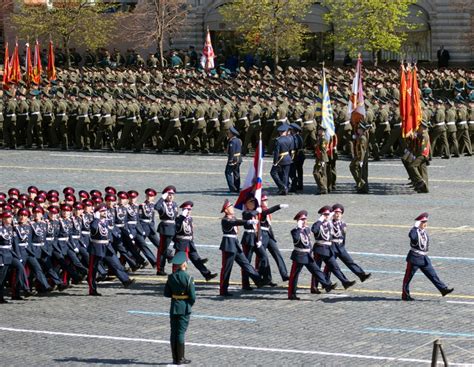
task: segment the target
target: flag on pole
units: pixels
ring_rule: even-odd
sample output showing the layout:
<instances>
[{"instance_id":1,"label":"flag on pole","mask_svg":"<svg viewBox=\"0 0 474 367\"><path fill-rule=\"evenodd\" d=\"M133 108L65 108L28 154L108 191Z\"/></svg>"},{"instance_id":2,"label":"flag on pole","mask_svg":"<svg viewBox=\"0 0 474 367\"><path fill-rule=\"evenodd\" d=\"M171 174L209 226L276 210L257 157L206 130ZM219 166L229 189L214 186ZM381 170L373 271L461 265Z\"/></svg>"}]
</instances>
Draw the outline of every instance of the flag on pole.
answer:
<instances>
[{"instance_id":1,"label":"flag on pole","mask_svg":"<svg viewBox=\"0 0 474 367\"><path fill-rule=\"evenodd\" d=\"M362 61L360 53L357 61L356 70L352 85L352 90L351 95L349 99L348 110L348 116L354 128L356 128L358 124L361 120L365 118L366 114L362 82Z\"/></svg>"},{"instance_id":2,"label":"flag on pole","mask_svg":"<svg viewBox=\"0 0 474 367\"><path fill-rule=\"evenodd\" d=\"M41 62L40 45L37 39L36 42L34 55L33 74L32 81L38 86L41 82L42 64Z\"/></svg>"},{"instance_id":3,"label":"flag on pole","mask_svg":"<svg viewBox=\"0 0 474 367\"><path fill-rule=\"evenodd\" d=\"M406 91L407 93L406 86L406 72L404 66L402 62L401 67L400 85L399 90L400 94L399 103L400 116L402 121L406 118Z\"/></svg>"},{"instance_id":4,"label":"flag on pole","mask_svg":"<svg viewBox=\"0 0 474 367\"><path fill-rule=\"evenodd\" d=\"M243 206L248 195L252 193L261 207L262 184L263 168L263 150L261 136L254 156L253 163L250 167L242 189L236 202L234 206L238 209L242 210Z\"/></svg>"},{"instance_id":5,"label":"flag on pole","mask_svg":"<svg viewBox=\"0 0 474 367\"><path fill-rule=\"evenodd\" d=\"M2 82L2 86L4 90L8 90L9 86L9 73L10 75L9 66L9 53L8 42L6 42L5 45L4 64Z\"/></svg>"},{"instance_id":6,"label":"flag on pole","mask_svg":"<svg viewBox=\"0 0 474 367\"><path fill-rule=\"evenodd\" d=\"M9 69L9 74L8 78L10 83L18 84L20 82L21 78L21 74L20 63L19 58L18 43L16 43L15 48L11 57Z\"/></svg>"},{"instance_id":7,"label":"flag on pole","mask_svg":"<svg viewBox=\"0 0 474 367\"><path fill-rule=\"evenodd\" d=\"M47 73L48 79L49 81L56 80L55 58L54 53L53 46L53 42L51 41L49 42L48 57Z\"/></svg>"},{"instance_id":8,"label":"flag on pole","mask_svg":"<svg viewBox=\"0 0 474 367\"><path fill-rule=\"evenodd\" d=\"M202 55L201 60L201 65L206 72L212 69L214 69L214 57L215 57L211 41L211 38L209 29L207 29L207 33Z\"/></svg>"},{"instance_id":9,"label":"flag on pole","mask_svg":"<svg viewBox=\"0 0 474 367\"><path fill-rule=\"evenodd\" d=\"M402 75L400 88L401 92L404 90L400 98L400 111L402 122L402 137L407 138L413 137L421 122L422 116L420 100L420 94L417 77L417 71L416 66L412 68L408 68L406 72L402 67Z\"/></svg>"},{"instance_id":10,"label":"flag on pole","mask_svg":"<svg viewBox=\"0 0 474 367\"><path fill-rule=\"evenodd\" d=\"M329 94L325 74L324 68L323 66L322 77L323 75L322 92L322 107L321 111L322 115L321 124L326 130L326 137L327 141L331 141L331 137L335 135L335 129L333 113Z\"/></svg>"},{"instance_id":11,"label":"flag on pole","mask_svg":"<svg viewBox=\"0 0 474 367\"><path fill-rule=\"evenodd\" d=\"M31 52L29 43L27 42L25 46L26 47L25 64L25 71L26 69L25 80L27 85L30 86L31 82L33 79L33 68L31 60Z\"/></svg>"}]
</instances>

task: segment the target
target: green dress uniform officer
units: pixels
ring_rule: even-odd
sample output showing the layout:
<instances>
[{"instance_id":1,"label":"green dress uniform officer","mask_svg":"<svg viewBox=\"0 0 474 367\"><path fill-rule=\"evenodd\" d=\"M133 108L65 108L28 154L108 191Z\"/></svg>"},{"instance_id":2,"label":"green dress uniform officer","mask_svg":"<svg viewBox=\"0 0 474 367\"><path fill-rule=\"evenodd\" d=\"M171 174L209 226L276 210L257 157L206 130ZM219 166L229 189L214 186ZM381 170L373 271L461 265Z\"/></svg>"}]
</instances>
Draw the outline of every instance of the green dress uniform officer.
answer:
<instances>
[{"instance_id":1,"label":"green dress uniform officer","mask_svg":"<svg viewBox=\"0 0 474 367\"><path fill-rule=\"evenodd\" d=\"M5 105L4 116L3 139L3 143L5 148L16 149L16 112L18 105L16 99L12 96L10 92L5 92L9 97Z\"/></svg>"},{"instance_id":2,"label":"green dress uniform officer","mask_svg":"<svg viewBox=\"0 0 474 367\"><path fill-rule=\"evenodd\" d=\"M428 126L426 122L422 121L418 130L416 138L414 141L413 152L408 159L410 159L407 169L409 176L413 179L416 191L420 193L428 193L428 173L427 164L429 159L430 145L429 136L427 130Z\"/></svg>"},{"instance_id":3,"label":"green dress uniform officer","mask_svg":"<svg viewBox=\"0 0 474 367\"><path fill-rule=\"evenodd\" d=\"M318 194L328 194L327 179L327 174L326 165L329 161L327 153L328 143L325 137L325 128L321 124L318 128L318 133L316 142L315 147L315 163L313 169L313 174L314 178L319 190Z\"/></svg>"},{"instance_id":4,"label":"green dress uniform officer","mask_svg":"<svg viewBox=\"0 0 474 367\"><path fill-rule=\"evenodd\" d=\"M469 128L467 119L468 115L468 111L466 106L458 102L458 108L457 112L458 116L457 121L457 138L459 145L459 153L461 154L465 151L465 156L472 156L472 149L471 140L469 134Z\"/></svg>"},{"instance_id":5,"label":"green dress uniform officer","mask_svg":"<svg viewBox=\"0 0 474 367\"><path fill-rule=\"evenodd\" d=\"M447 135L450 152L452 153L454 157L459 157L459 149L457 137L456 119L457 115L457 111L455 107L453 102L450 101L450 108L446 112L446 119Z\"/></svg>"},{"instance_id":6,"label":"green dress uniform officer","mask_svg":"<svg viewBox=\"0 0 474 367\"><path fill-rule=\"evenodd\" d=\"M437 108L434 116L435 120L433 124L433 129L431 133L431 145L432 149L431 152L430 157L434 155L437 150L437 145L438 139L440 139L442 147L441 147L443 154L442 158L449 159L450 157L450 153L447 136L447 130L445 120L445 110L441 100L437 100Z\"/></svg>"},{"instance_id":7,"label":"green dress uniform officer","mask_svg":"<svg viewBox=\"0 0 474 367\"><path fill-rule=\"evenodd\" d=\"M169 275L164 292L165 297L171 298L170 317L170 322L171 330L170 341L173 359L173 363L179 365L192 363L190 360L185 359L185 333L188 327L191 311L196 299L195 287L193 278L186 272L187 267L186 254L182 251L176 253L172 261L173 265L178 266L177 271Z\"/></svg>"},{"instance_id":8,"label":"green dress uniform officer","mask_svg":"<svg viewBox=\"0 0 474 367\"><path fill-rule=\"evenodd\" d=\"M368 193L368 154L369 156L368 147L368 131L370 126L363 122L360 122L357 129L357 134L355 137L353 158L350 164L350 170L353 177L356 183L357 193Z\"/></svg>"},{"instance_id":9,"label":"green dress uniform officer","mask_svg":"<svg viewBox=\"0 0 474 367\"><path fill-rule=\"evenodd\" d=\"M55 129L56 133L59 137L61 144L61 150L68 150L68 136L67 132L68 128L68 105L64 98L63 94L59 91L56 95L59 100L58 101L56 106L55 117Z\"/></svg>"},{"instance_id":10,"label":"green dress uniform officer","mask_svg":"<svg viewBox=\"0 0 474 367\"><path fill-rule=\"evenodd\" d=\"M37 90L34 90L30 92L31 98L29 106L29 120L27 128L26 137L26 148L31 148L34 140L36 140L38 150L43 148L43 132L41 126L42 117L41 112L41 102L34 98L41 93Z\"/></svg>"}]
</instances>

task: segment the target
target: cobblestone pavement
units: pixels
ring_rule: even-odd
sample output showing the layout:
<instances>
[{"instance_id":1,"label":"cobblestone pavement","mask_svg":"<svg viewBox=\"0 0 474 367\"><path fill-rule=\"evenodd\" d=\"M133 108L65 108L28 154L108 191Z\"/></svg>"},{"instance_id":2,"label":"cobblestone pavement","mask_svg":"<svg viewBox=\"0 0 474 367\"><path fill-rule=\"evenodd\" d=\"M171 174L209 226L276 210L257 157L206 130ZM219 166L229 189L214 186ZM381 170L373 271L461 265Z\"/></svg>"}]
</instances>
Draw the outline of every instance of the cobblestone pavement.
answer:
<instances>
[{"instance_id":1,"label":"cobblestone pavement","mask_svg":"<svg viewBox=\"0 0 474 367\"><path fill-rule=\"evenodd\" d=\"M369 172L371 192L367 195L356 195L346 160L338 163L339 180L337 192L318 197L312 174L312 159L306 161L305 193L284 197L271 195L270 204L287 203L291 206L273 215L273 226L288 267L291 244L289 232L294 225L292 218L299 209L306 209L315 221L320 206L340 202L347 208L345 218L349 225L348 247L357 262L367 271L372 272L372 278L346 291L339 289L328 295L309 294L309 276L304 269L300 281L300 302L286 301L286 283L282 283L272 260L273 276L279 287L240 292L240 269L235 265L232 276L235 297L226 300L218 296L218 282L206 283L191 265L190 271L197 281L198 298L187 336L187 355L196 366L239 365L404 366L423 365L430 362L433 340L441 337L449 362L474 366L474 285L472 273L474 266L474 161L471 157L447 160L435 159L429 168L430 194L416 194L409 189L403 166L396 159L370 163ZM168 310L170 301L162 297L164 278L155 276L150 268L136 272L137 285L132 289L123 289L116 280L99 284L103 297L88 298L86 284L77 285L63 292L2 305L0 315L0 363L5 366L165 365L170 363ZM0 155L1 192L14 185L23 190L31 184L47 189L71 185L78 189L102 189L108 185L127 190L151 187L161 190L165 185L172 184L178 188L177 201L193 200L198 248L203 257L208 257L211 270L220 271L220 240L219 211L224 198L236 199L227 190L223 174L225 161L224 156L217 156L52 152L2 151ZM444 299L422 274L416 275L412 284L412 294L418 301L409 303L399 301L408 243L407 235L415 217L422 211L430 212L431 257L440 277L456 291ZM269 175L270 162L264 165L264 185L272 195L276 191ZM250 158L241 167L245 178ZM355 279L347 270L348 278Z\"/></svg>"}]
</instances>

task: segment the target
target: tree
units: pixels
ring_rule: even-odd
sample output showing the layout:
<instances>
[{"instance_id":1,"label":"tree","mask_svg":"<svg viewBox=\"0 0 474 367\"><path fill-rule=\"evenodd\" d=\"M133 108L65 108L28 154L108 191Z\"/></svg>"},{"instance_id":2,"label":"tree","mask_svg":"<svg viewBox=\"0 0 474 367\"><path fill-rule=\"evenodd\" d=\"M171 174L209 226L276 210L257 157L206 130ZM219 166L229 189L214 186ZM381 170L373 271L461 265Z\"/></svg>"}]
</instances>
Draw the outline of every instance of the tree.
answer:
<instances>
[{"instance_id":1,"label":"tree","mask_svg":"<svg viewBox=\"0 0 474 367\"><path fill-rule=\"evenodd\" d=\"M309 12L310 8L314 1L310 0L236 0L222 6L219 10L225 21L233 25L238 33L242 35L244 43L242 47L245 50L270 55L274 58L275 67L278 63L281 55L289 55L300 56L304 51L303 41L309 28L300 22Z\"/></svg>"},{"instance_id":2,"label":"tree","mask_svg":"<svg viewBox=\"0 0 474 367\"><path fill-rule=\"evenodd\" d=\"M122 29L126 32L127 36L130 40L139 42L144 46L155 45L160 55L160 65L164 68L164 43L165 39L177 35L182 29L190 9L190 5L188 5L186 0L139 0L135 8L131 13L126 15L121 23Z\"/></svg>"},{"instance_id":3,"label":"tree","mask_svg":"<svg viewBox=\"0 0 474 367\"><path fill-rule=\"evenodd\" d=\"M348 50L353 56L362 50L366 50L372 52L374 63L377 64L377 55L382 49L395 52L399 52L403 43L407 36L406 31L417 27L409 23L405 20L409 14L409 6L416 3L417 0L393 0L389 1L381 0L322 0L322 5L330 10L324 15L325 21L329 24L334 24L334 33L330 35L330 39L335 43L337 47Z\"/></svg>"},{"instance_id":4,"label":"tree","mask_svg":"<svg viewBox=\"0 0 474 367\"><path fill-rule=\"evenodd\" d=\"M93 1L81 0L52 0L52 6L49 8L45 6L37 6L25 5L23 1L18 1L18 11L13 14L12 21L21 38L34 37L50 37L57 43L61 43L65 52L67 66L70 66L70 60L69 49L72 42L78 45L82 45L92 49L106 46L109 39L113 37L117 18L116 14L107 13L115 6L106 3L100 0Z\"/></svg>"}]
</instances>

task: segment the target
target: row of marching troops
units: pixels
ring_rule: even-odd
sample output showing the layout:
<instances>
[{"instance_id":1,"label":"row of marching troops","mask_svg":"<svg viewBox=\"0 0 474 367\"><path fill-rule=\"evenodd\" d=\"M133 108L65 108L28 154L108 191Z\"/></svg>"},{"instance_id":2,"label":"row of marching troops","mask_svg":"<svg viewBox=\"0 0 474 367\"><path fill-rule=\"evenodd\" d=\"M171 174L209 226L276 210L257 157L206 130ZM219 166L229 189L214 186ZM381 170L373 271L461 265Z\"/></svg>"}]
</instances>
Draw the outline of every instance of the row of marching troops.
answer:
<instances>
[{"instance_id":1,"label":"row of marching troops","mask_svg":"<svg viewBox=\"0 0 474 367\"><path fill-rule=\"evenodd\" d=\"M103 194L97 190L76 192L72 187L65 187L62 198L57 190L44 191L31 185L23 195L17 188L8 189L8 194L0 193L0 213L2 221L0 227L0 301L5 304L4 285L8 283L12 292L12 299L21 299L21 291L27 296L37 293L47 293L56 288L61 291L84 280L88 282L90 295L101 296L97 289L97 281L106 279L110 273L115 275L125 287L129 287L135 282L127 274L150 265L157 270L157 275L166 275L165 269L166 261L172 258L171 242L179 250L181 246L180 241L189 241L189 226L185 218L177 215L177 204L173 201L175 189L172 185L166 188L155 203L156 191L152 189L145 190L145 200L139 204L137 191L117 191L112 187L106 187ZM193 243L186 252L207 281L215 277L217 273L211 273L205 265L207 259L200 258ZM155 254L147 244L147 239L157 248ZM186 201L182 206L184 212L193 204ZM155 225L155 210L159 213L160 223Z\"/></svg>"}]
</instances>

